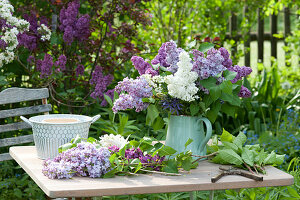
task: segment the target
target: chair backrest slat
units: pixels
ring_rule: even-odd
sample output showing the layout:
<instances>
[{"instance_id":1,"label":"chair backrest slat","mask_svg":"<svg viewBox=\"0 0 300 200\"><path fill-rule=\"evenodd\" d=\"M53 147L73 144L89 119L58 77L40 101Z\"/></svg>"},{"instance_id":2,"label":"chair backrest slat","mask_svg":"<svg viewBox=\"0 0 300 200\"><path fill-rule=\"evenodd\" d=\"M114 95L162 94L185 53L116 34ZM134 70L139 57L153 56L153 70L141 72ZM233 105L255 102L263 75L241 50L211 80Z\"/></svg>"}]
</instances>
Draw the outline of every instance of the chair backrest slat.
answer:
<instances>
[{"instance_id":1,"label":"chair backrest slat","mask_svg":"<svg viewBox=\"0 0 300 200\"><path fill-rule=\"evenodd\" d=\"M0 147L10 146L13 145L26 143L33 142L33 135L32 134L28 135L15 137L10 138L0 139Z\"/></svg>"},{"instance_id":2,"label":"chair backrest slat","mask_svg":"<svg viewBox=\"0 0 300 200\"><path fill-rule=\"evenodd\" d=\"M27 129L31 128L31 126L24 122L16 122L18 123L13 123L4 125L0 125L0 133L5 132L13 131L23 129Z\"/></svg>"},{"instance_id":3,"label":"chair backrest slat","mask_svg":"<svg viewBox=\"0 0 300 200\"><path fill-rule=\"evenodd\" d=\"M13 117L17 117L22 115L27 116L25 115L39 114L37 113L45 114L49 114L53 107L49 104L47 104L47 99L49 96L49 92L48 88L35 89L21 88L9 88L0 92L0 105L4 105L5 110L0 110L0 119L10 118L14 121ZM33 142L33 134L14 137L15 133L13 132L9 136L0 134L0 136L4 136L6 138L0 140L0 147L7 147L20 144L26 143ZM31 128L31 126L24 122L16 122L14 123L0 125L0 133L25 129ZM10 104L28 101L32 101L35 100L41 100L39 103L43 105L38 105L27 107L22 107L16 108L15 104L13 109L8 109L10 108L4 104ZM12 159L9 153L2 153L0 156L0 161L8 160Z\"/></svg>"},{"instance_id":4,"label":"chair backrest slat","mask_svg":"<svg viewBox=\"0 0 300 200\"><path fill-rule=\"evenodd\" d=\"M12 158L9 153L2 153L4 154L0 154L0 162L3 161L7 160L11 160Z\"/></svg>"},{"instance_id":5,"label":"chair backrest slat","mask_svg":"<svg viewBox=\"0 0 300 200\"><path fill-rule=\"evenodd\" d=\"M26 115L35 114L44 112L48 112L52 110L52 108L50 104L45 104L47 105L30 106L32 107L19 108L7 110L1 110L0 113L0 119L3 118L19 116Z\"/></svg>"},{"instance_id":6,"label":"chair backrest slat","mask_svg":"<svg viewBox=\"0 0 300 200\"><path fill-rule=\"evenodd\" d=\"M21 102L26 101L36 100L46 98L50 97L49 96L49 92L47 88L36 89L18 88L10 88L3 90L0 94L0 104L5 104Z\"/></svg>"}]
</instances>

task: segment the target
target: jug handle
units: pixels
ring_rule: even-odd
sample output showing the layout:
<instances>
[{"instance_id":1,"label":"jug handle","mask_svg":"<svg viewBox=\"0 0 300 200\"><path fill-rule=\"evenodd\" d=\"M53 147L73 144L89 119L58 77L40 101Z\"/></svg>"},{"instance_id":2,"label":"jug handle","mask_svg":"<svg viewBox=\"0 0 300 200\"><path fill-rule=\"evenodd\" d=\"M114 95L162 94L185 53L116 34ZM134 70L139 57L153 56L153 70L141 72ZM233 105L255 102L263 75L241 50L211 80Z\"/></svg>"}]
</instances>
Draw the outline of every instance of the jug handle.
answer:
<instances>
[{"instance_id":1,"label":"jug handle","mask_svg":"<svg viewBox=\"0 0 300 200\"><path fill-rule=\"evenodd\" d=\"M202 151L204 147L207 143L211 137L212 133L212 127L211 122L206 118L202 117L198 119L197 122L197 123L201 123L199 122L202 121L205 123L207 131L206 134L205 138L200 144L198 149L200 150L198 151Z\"/></svg>"}]
</instances>

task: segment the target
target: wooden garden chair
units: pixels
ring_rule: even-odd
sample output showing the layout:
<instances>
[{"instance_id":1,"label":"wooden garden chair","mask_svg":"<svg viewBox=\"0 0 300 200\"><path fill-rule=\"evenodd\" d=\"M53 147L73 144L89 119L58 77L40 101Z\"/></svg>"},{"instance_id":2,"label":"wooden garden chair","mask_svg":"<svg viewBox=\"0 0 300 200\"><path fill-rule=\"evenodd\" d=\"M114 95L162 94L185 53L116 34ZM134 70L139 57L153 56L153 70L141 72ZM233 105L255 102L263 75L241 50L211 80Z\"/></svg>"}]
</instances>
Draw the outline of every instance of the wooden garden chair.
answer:
<instances>
[{"instance_id":1,"label":"wooden garden chair","mask_svg":"<svg viewBox=\"0 0 300 200\"><path fill-rule=\"evenodd\" d=\"M29 115L41 113L48 114L52 110L52 106L49 104L47 104L47 98L49 97L49 93L48 88L35 89L19 88L9 88L0 92L0 105L2 108L4 104L11 104L24 102L29 101L37 100L41 100L42 105L38 105L27 107L14 108L10 109L1 110L0 106L0 120L17 117L24 115ZM31 128L32 127L24 122L19 122L7 124L0 123L0 133L10 132L9 137L0 140L0 147L6 147L20 144L33 142L33 134L28 135L13 137L13 135L16 135L16 132L11 132L12 131ZM0 156L0 161L8 160L12 159L9 153L2 153Z\"/></svg>"}]
</instances>

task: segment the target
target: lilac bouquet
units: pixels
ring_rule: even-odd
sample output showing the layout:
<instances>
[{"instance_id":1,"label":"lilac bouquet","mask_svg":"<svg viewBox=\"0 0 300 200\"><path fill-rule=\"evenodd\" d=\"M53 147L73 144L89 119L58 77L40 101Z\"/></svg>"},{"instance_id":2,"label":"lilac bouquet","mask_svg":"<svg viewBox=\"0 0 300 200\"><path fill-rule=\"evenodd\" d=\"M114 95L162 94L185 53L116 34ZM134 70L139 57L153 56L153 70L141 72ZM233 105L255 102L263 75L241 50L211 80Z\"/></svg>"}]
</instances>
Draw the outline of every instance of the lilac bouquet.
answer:
<instances>
[{"instance_id":1,"label":"lilac bouquet","mask_svg":"<svg viewBox=\"0 0 300 200\"><path fill-rule=\"evenodd\" d=\"M138 112L148 108L148 113L160 112L158 108L167 111L172 114L180 115L195 116L202 115L207 117L214 123L219 111L225 112L226 114L233 115L235 109L241 104L241 98L246 98L251 96L249 89L242 85L243 78L251 73L252 69L249 67L233 65L229 52L223 47L217 49L212 46L209 48L204 48L198 47L203 50L192 49L188 51L177 47L175 42L171 41L163 43L154 59L150 63L138 56L133 56L131 60L134 66L138 71L140 75L135 79L126 77L123 81L119 82L115 89L121 95L115 101L112 109L115 113L122 110L134 109ZM208 43L203 43L207 47Z\"/></svg>"}]
</instances>

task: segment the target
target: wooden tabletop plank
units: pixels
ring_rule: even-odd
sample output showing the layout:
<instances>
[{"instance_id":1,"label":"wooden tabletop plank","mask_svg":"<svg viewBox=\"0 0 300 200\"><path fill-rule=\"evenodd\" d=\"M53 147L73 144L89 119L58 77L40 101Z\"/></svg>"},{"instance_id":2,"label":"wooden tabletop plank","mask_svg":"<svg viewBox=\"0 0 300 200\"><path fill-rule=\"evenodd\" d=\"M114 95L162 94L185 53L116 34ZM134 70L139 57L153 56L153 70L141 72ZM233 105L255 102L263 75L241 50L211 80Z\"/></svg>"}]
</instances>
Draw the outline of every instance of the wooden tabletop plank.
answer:
<instances>
[{"instance_id":1,"label":"wooden tabletop plank","mask_svg":"<svg viewBox=\"0 0 300 200\"><path fill-rule=\"evenodd\" d=\"M10 154L18 163L31 177L48 196L53 198L62 197L87 197L113 195L126 195L133 194L156 193L181 192L207 190L233 189L242 188L264 187L275 186L284 186L293 184L293 176L271 166L266 166L267 175L264 175L264 181L259 182L240 176L225 176L216 183L211 183L211 177L217 174L219 171L218 169L220 165L211 163L207 161L200 161L198 168L185 173L181 176L167 176L155 174L141 174L138 176L120 176L113 178L104 179L98 178L77 177L67 180L66 179L54 180L49 179L42 174L42 163L43 161L37 158L36 150L34 146L19 146L10 148Z\"/></svg>"}]
</instances>

